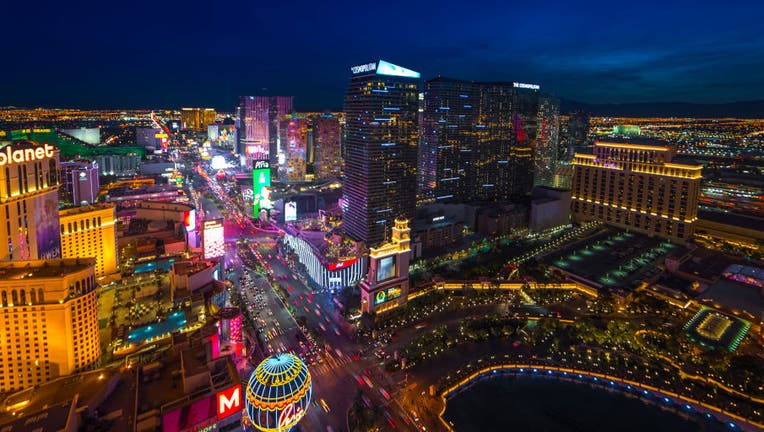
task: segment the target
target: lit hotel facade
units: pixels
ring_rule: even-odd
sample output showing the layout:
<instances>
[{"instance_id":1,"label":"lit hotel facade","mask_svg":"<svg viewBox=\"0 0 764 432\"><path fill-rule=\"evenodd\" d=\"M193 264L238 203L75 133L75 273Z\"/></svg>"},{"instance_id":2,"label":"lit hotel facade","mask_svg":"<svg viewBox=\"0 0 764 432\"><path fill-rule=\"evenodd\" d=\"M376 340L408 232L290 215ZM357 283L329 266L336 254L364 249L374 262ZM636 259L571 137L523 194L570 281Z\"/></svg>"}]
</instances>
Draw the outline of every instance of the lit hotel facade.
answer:
<instances>
[{"instance_id":1,"label":"lit hotel facade","mask_svg":"<svg viewBox=\"0 0 764 432\"><path fill-rule=\"evenodd\" d=\"M0 242L0 261L10 261L61 258L58 211L59 203L58 191L59 187L58 149L48 144L40 144L29 141L19 141L0 146L0 216Z\"/></svg>"},{"instance_id":2,"label":"lit hotel facade","mask_svg":"<svg viewBox=\"0 0 764 432\"><path fill-rule=\"evenodd\" d=\"M614 226L664 238L674 241L682 242L692 237L697 218L698 200L702 166L672 163L673 149L662 143L595 142L594 154L576 153L572 162L574 168L572 206L572 218L578 222L597 220Z\"/></svg>"},{"instance_id":3,"label":"lit hotel facade","mask_svg":"<svg viewBox=\"0 0 764 432\"><path fill-rule=\"evenodd\" d=\"M66 259L62 260L0 262L0 393L33 386L61 376L88 369L97 365L101 353L98 328L96 284L93 259Z\"/></svg>"},{"instance_id":4,"label":"lit hotel facade","mask_svg":"<svg viewBox=\"0 0 764 432\"><path fill-rule=\"evenodd\" d=\"M90 257L95 258L95 275L99 277L117 273L119 262L117 253L116 216L116 208L114 204L99 204L62 210L59 212L60 220L61 245L63 258L77 258Z\"/></svg>"},{"instance_id":5,"label":"lit hotel facade","mask_svg":"<svg viewBox=\"0 0 764 432\"><path fill-rule=\"evenodd\" d=\"M349 236L371 247L381 245L393 229L395 218L412 219L416 208L419 100L420 73L381 60L352 67L350 81L345 100L347 124L346 153L343 189L344 196L343 227Z\"/></svg>"}]
</instances>

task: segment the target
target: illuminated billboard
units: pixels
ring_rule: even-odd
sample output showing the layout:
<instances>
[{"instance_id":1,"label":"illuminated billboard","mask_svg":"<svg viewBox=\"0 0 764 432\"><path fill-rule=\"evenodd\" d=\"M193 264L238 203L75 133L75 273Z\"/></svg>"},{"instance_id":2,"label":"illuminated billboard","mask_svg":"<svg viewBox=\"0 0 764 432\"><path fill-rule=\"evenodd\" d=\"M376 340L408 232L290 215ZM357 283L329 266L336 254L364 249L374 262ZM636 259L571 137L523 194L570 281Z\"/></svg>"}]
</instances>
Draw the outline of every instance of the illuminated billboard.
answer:
<instances>
[{"instance_id":1,"label":"illuminated billboard","mask_svg":"<svg viewBox=\"0 0 764 432\"><path fill-rule=\"evenodd\" d=\"M187 405L176 409L166 414L162 417L162 432L185 432L207 430L214 430L217 428L216 401L214 396L206 396Z\"/></svg>"},{"instance_id":2,"label":"illuminated billboard","mask_svg":"<svg viewBox=\"0 0 764 432\"><path fill-rule=\"evenodd\" d=\"M242 390L241 385L235 385L235 386L223 391L217 393L216 397L217 403L217 417L219 421L237 412L241 412L243 410L242 395Z\"/></svg>"},{"instance_id":3,"label":"illuminated billboard","mask_svg":"<svg viewBox=\"0 0 764 432\"><path fill-rule=\"evenodd\" d=\"M402 293L401 287L393 287L385 290L378 291L374 297L374 304L377 305L396 299L400 297Z\"/></svg>"},{"instance_id":4,"label":"illuminated billboard","mask_svg":"<svg viewBox=\"0 0 764 432\"><path fill-rule=\"evenodd\" d=\"M379 262L379 266L377 270L377 281L383 281L395 277L395 254L387 257L382 258L377 262Z\"/></svg>"},{"instance_id":5,"label":"illuminated billboard","mask_svg":"<svg viewBox=\"0 0 764 432\"><path fill-rule=\"evenodd\" d=\"M270 195L271 177L271 173L269 161L265 160L257 160L253 162L253 201L254 215L257 218L261 209L270 209L271 207Z\"/></svg>"},{"instance_id":6,"label":"illuminated billboard","mask_svg":"<svg viewBox=\"0 0 764 432\"><path fill-rule=\"evenodd\" d=\"M384 60L380 60L377 65L376 70L377 75L384 75L405 77L412 78L420 78L420 73L385 61Z\"/></svg>"},{"instance_id":7,"label":"illuminated billboard","mask_svg":"<svg viewBox=\"0 0 764 432\"><path fill-rule=\"evenodd\" d=\"M357 262L359 258L357 257L351 259L327 265L327 269L331 271L333 271L351 266L356 262Z\"/></svg>"},{"instance_id":8,"label":"illuminated billboard","mask_svg":"<svg viewBox=\"0 0 764 432\"><path fill-rule=\"evenodd\" d=\"M58 197L56 193L45 193L34 198L34 216L37 253L36 259L50 259L61 258L60 229L58 207Z\"/></svg>"},{"instance_id":9,"label":"illuminated billboard","mask_svg":"<svg viewBox=\"0 0 764 432\"><path fill-rule=\"evenodd\" d=\"M15 163L21 163L52 158L54 157L56 148L48 144L41 146L28 145L8 145L0 151L0 166L9 165Z\"/></svg>"},{"instance_id":10,"label":"illuminated billboard","mask_svg":"<svg viewBox=\"0 0 764 432\"><path fill-rule=\"evenodd\" d=\"M285 203L285 207L284 211L285 217L285 221L295 221L297 218L297 204L296 202L292 202L291 201Z\"/></svg>"},{"instance_id":11,"label":"illuminated billboard","mask_svg":"<svg viewBox=\"0 0 764 432\"><path fill-rule=\"evenodd\" d=\"M205 259L215 258L224 256L224 228L222 219L204 221L203 228L202 238L204 255Z\"/></svg>"},{"instance_id":12,"label":"illuminated billboard","mask_svg":"<svg viewBox=\"0 0 764 432\"><path fill-rule=\"evenodd\" d=\"M184 212L183 217L183 222L187 232L194 231L196 228L196 213L194 208L189 211Z\"/></svg>"}]
</instances>

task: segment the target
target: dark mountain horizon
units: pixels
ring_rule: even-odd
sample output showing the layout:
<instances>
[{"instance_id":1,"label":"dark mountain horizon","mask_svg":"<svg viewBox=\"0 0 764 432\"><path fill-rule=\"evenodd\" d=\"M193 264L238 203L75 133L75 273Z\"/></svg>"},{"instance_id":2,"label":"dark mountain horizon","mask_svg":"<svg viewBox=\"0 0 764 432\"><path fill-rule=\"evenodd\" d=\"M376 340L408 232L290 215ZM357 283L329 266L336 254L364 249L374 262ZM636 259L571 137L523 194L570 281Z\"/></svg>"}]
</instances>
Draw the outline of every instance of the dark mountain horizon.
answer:
<instances>
[{"instance_id":1,"label":"dark mountain horizon","mask_svg":"<svg viewBox=\"0 0 764 432\"><path fill-rule=\"evenodd\" d=\"M570 100L561 98L560 114L566 115L575 110L583 110L596 117L677 117L700 118L764 118L764 100L741 101L724 103L657 102L595 104Z\"/></svg>"},{"instance_id":2,"label":"dark mountain horizon","mask_svg":"<svg viewBox=\"0 0 764 432\"><path fill-rule=\"evenodd\" d=\"M714 118L729 118L764 119L764 99L760 100L741 101L722 103L661 102L615 103L590 103L561 98L560 112L563 116L577 110L582 110L596 117L636 117L640 118L651 117ZM98 106L94 107L72 106L34 106L8 105L0 106L0 110L9 109L33 109L38 108L51 109L114 110L151 110L180 109L180 107L112 107ZM337 107L317 107L301 105L295 97L295 107L298 112L316 112L343 111ZM220 112L232 113L234 109L222 109L215 107ZM207 107L211 105L197 104L201 107Z\"/></svg>"}]
</instances>

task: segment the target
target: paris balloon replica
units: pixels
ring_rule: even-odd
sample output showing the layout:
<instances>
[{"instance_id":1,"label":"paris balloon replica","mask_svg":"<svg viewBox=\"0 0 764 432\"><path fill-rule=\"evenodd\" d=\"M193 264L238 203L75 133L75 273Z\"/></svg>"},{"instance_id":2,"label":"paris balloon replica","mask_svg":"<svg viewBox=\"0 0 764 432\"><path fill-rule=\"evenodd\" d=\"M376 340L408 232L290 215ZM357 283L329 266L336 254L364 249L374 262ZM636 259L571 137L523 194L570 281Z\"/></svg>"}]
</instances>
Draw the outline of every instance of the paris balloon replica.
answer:
<instances>
[{"instance_id":1,"label":"paris balloon replica","mask_svg":"<svg viewBox=\"0 0 764 432\"><path fill-rule=\"evenodd\" d=\"M260 363L250 377L246 393L246 411L250 421L255 428L264 432L286 432L292 429L305 414L311 401L312 389L312 381L307 366L296 356L290 353L282 353L268 357Z\"/></svg>"}]
</instances>

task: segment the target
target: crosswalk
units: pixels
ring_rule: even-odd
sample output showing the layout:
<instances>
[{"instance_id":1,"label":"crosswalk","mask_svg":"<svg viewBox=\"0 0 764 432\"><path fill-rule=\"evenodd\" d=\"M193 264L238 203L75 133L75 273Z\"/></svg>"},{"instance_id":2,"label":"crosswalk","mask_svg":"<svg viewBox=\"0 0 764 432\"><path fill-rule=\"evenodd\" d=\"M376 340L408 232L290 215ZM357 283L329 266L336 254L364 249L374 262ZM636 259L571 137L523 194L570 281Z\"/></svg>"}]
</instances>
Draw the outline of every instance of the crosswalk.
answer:
<instances>
[{"instance_id":1,"label":"crosswalk","mask_svg":"<svg viewBox=\"0 0 764 432\"><path fill-rule=\"evenodd\" d=\"M339 358L331 355L323 356L323 360L321 363L312 365L310 368L311 375L318 376L326 373L331 371L332 369L339 368L351 361L350 359L344 356Z\"/></svg>"}]
</instances>

